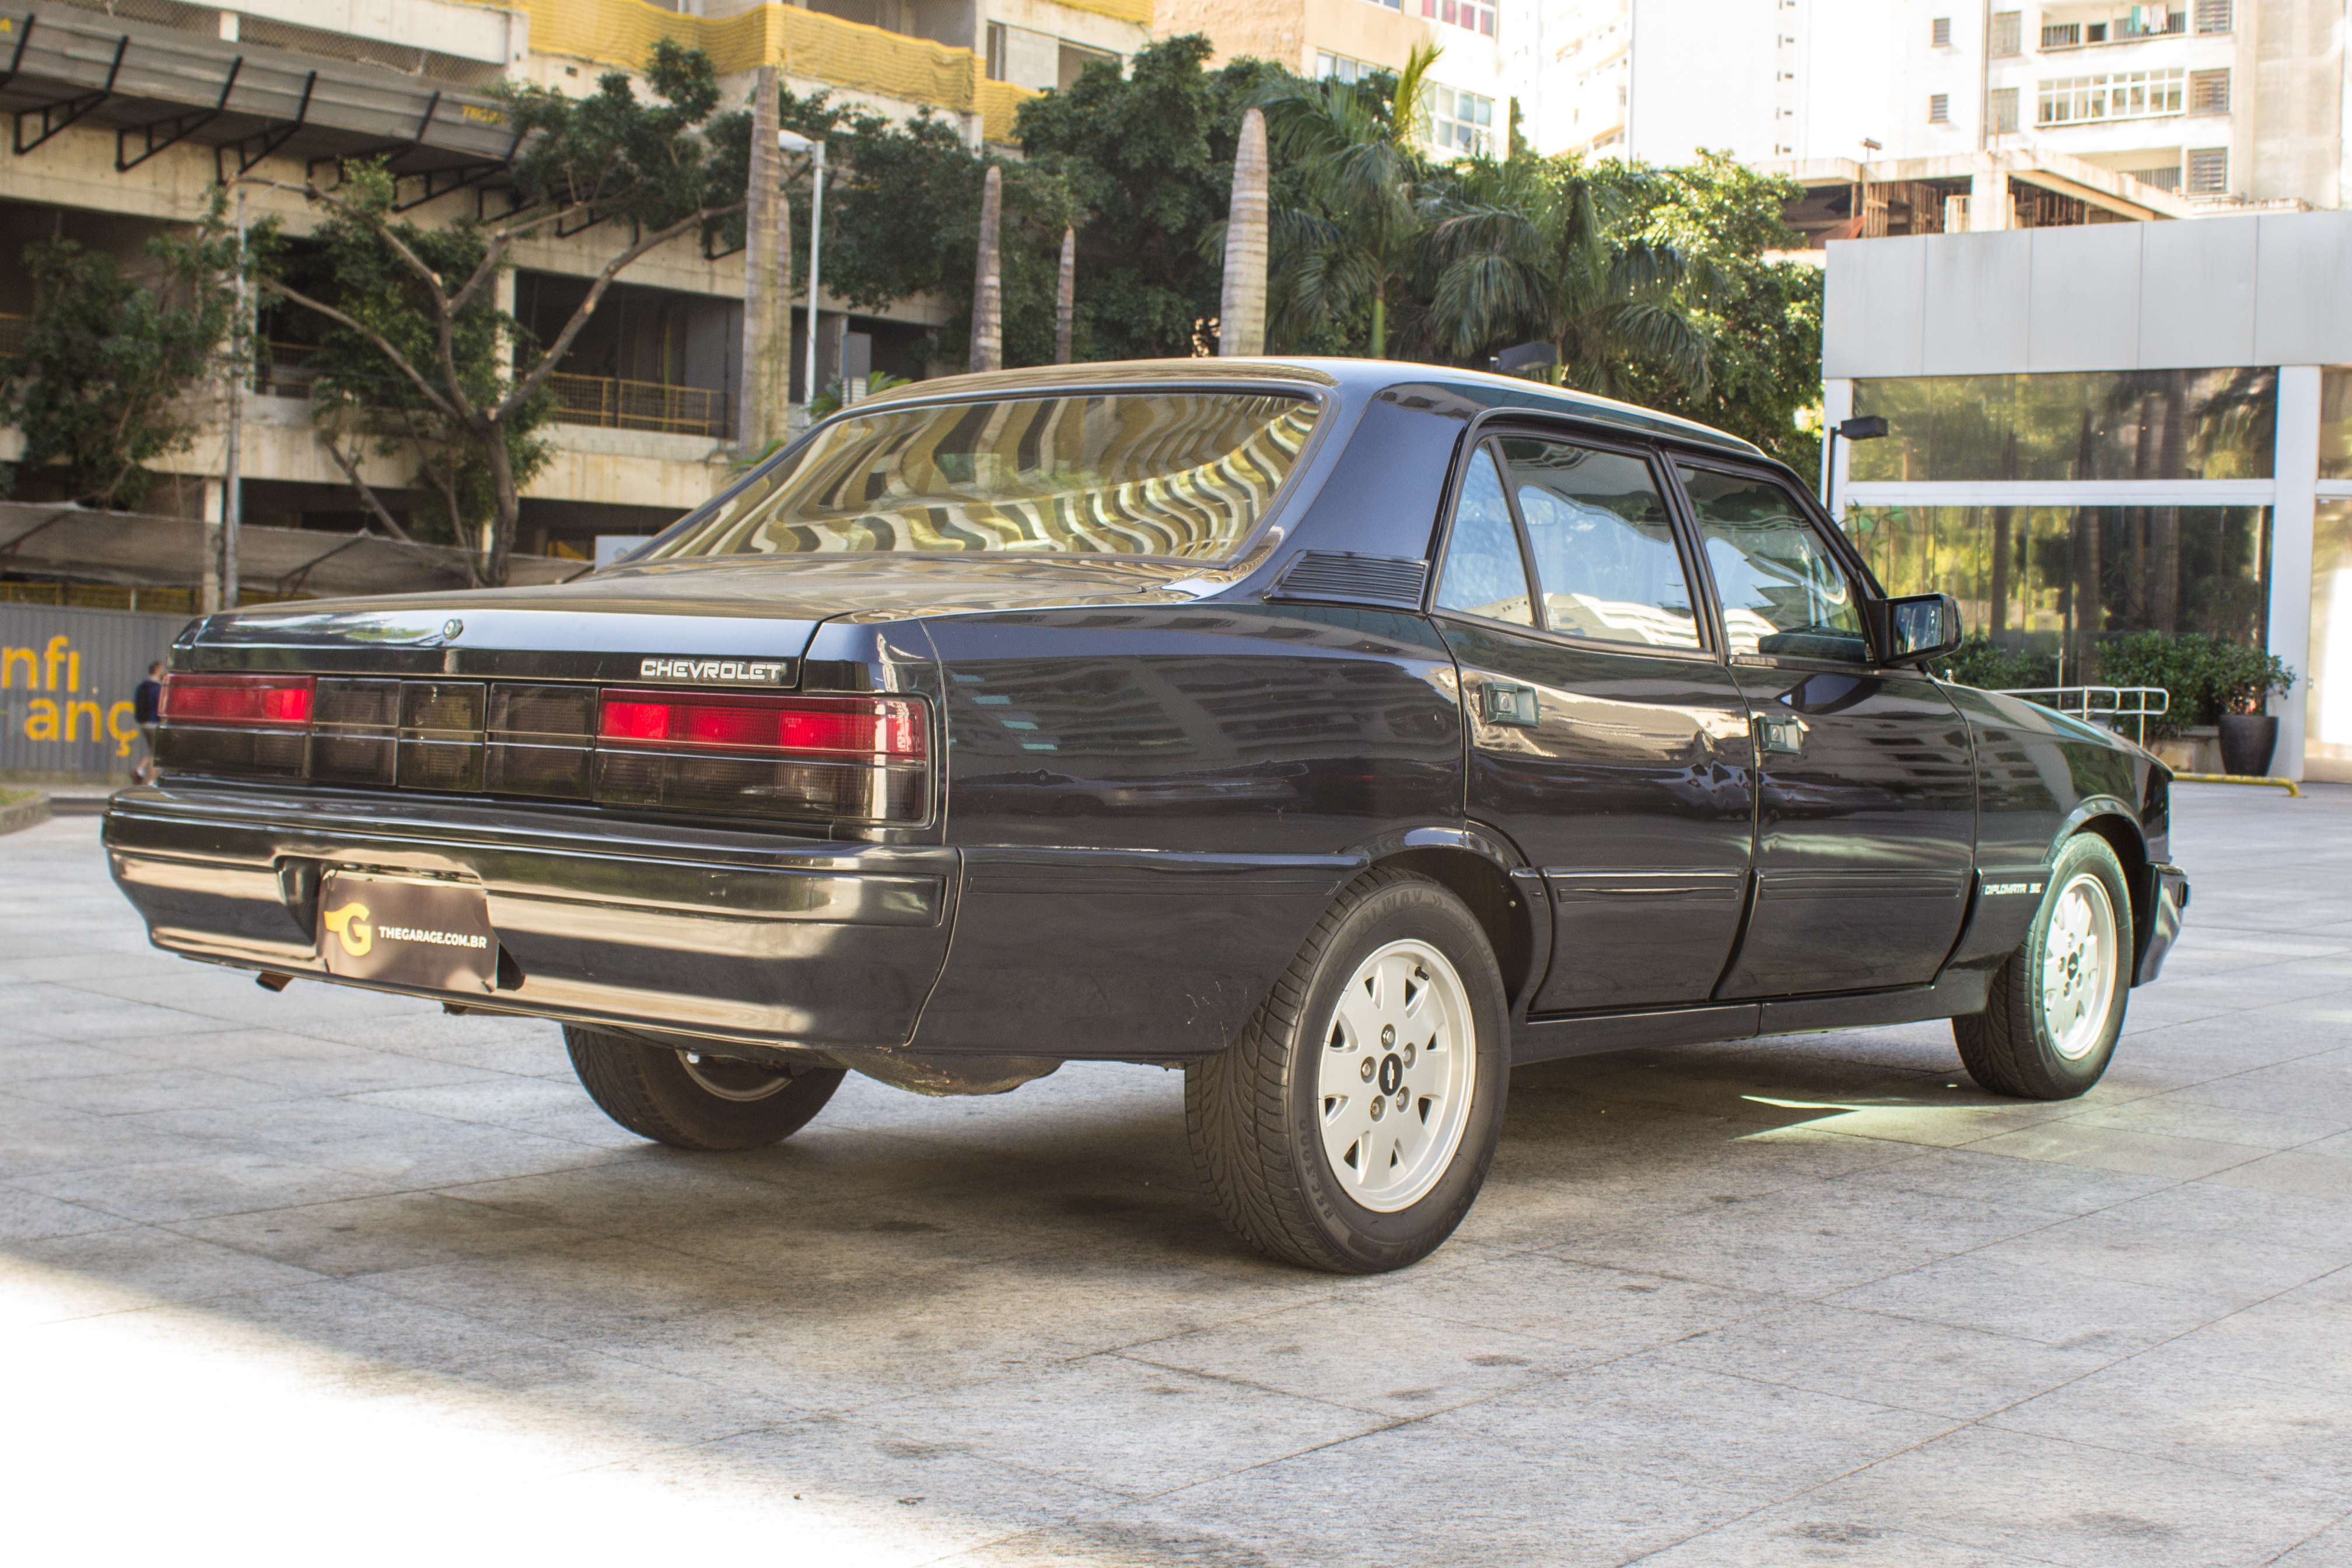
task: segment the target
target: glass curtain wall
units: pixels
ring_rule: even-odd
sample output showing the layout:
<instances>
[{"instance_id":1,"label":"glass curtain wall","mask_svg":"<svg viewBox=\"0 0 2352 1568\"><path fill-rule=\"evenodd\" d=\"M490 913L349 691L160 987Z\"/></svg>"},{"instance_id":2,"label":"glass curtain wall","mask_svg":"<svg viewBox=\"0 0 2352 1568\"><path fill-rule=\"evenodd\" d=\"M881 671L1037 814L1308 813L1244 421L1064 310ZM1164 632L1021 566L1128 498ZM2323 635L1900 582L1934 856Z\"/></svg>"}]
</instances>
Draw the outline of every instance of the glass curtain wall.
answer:
<instances>
[{"instance_id":1,"label":"glass curtain wall","mask_svg":"<svg viewBox=\"0 0 2352 1568\"><path fill-rule=\"evenodd\" d=\"M1851 509L1846 525L1890 593L1949 592L1963 603L1970 630L2010 650L2063 658L2070 680L2088 669L2100 637L2133 632L2200 633L2258 647L2266 641L2271 535L2269 508L2165 505L2037 506ZM2278 374L2274 367L1862 380L1854 383L1854 414L1885 416L1889 436L1853 446L1849 470L1853 482L1979 482L2190 481L2273 477Z\"/></svg>"},{"instance_id":2,"label":"glass curtain wall","mask_svg":"<svg viewBox=\"0 0 2352 1568\"><path fill-rule=\"evenodd\" d=\"M2309 776L2352 783L2352 500L2321 500L2315 510L2308 664L2310 686L2306 694L2305 763ZM2352 480L2352 366L2326 369L2322 377L2319 476L2323 480Z\"/></svg>"},{"instance_id":3,"label":"glass curtain wall","mask_svg":"<svg viewBox=\"0 0 2352 1568\"><path fill-rule=\"evenodd\" d=\"M1848 471L1853 481L2226 479L2272 478L2275 438L2277 372L2263 368L2000 375L1856 381L1853 413L1885 416L1890 426L1888 437L1853 444Z\"/></svg>"},{"instance_id":4,"label":"glass curtain wall","mask_svg":"<svg viewBox=\"0 0 2352 1568\"><path fill-rule=\"evenodd\" d=\"M2197 632L2258 647L2266 642L2270 566L2270 510L2263 507L2031 507L1853 508L1845 525L1888 593L1949 593L1961 602L1968 629L2009 650L2063 657L2071 679L2085 668L2099 637L2137 631Z\"/></svg>"}]
</instances>

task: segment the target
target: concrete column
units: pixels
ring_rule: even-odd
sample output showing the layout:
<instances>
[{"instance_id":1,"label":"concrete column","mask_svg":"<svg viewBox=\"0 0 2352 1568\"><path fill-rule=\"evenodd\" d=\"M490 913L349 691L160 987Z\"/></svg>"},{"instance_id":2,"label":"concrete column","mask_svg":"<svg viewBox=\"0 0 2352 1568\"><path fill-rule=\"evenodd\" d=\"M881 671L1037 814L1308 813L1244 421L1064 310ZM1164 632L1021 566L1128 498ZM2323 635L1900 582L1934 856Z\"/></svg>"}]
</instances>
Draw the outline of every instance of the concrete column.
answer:
<instances>
[{"instance_id":1,"label":"concrete column","mask_svg":"<svg viewBox=\"0 0 2352 1568\"><path fill-rule=\"evenodd\" d=\"M1997 153L1979 153L1974 160L1969 206L1969 232L1994 232L2006 230L2012 226L2009 174Z\"/></svg>"},{"instance_id":2,"label":"concrete column","mask_svg":"<svg viewBox=\"0 0 2352 1568\"><path fill-rule=\"evenodd\" d=\"M2317 366L2286 366L2280 368L2274 461L2275 493L2272 514L2268 647L2295 672L2295 684L2286 696L2272 698L2266 710L2280 721L2272 773L2298 780L2303 777L2308 688L2311 669L2310 625L2322 371Z\"/></svg>"}]
</instances>

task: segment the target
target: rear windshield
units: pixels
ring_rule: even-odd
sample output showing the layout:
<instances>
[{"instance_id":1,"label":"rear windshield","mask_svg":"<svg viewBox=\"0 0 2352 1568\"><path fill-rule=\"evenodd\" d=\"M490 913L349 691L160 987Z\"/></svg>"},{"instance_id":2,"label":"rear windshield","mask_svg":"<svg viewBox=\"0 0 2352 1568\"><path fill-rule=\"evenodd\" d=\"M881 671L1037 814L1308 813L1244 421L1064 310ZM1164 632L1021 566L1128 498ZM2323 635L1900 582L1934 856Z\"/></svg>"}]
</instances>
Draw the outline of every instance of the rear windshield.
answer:
<instances>
[{"instance_id":1,"label":"rear windshield","mask_svg":"<svg viewBox=\"0 0 2352 1568\"><path fill-rule=\"evenodd\" d=\"M1252 532L1295 466L1318 417L1318 405L1307 397L1209 391L1052 396L887 408L851 414L826 426L805 449L769 468L704 520L637 560L770 553L924 552L1088 553L1223 561Z\"/></svg>"}]
</instances>

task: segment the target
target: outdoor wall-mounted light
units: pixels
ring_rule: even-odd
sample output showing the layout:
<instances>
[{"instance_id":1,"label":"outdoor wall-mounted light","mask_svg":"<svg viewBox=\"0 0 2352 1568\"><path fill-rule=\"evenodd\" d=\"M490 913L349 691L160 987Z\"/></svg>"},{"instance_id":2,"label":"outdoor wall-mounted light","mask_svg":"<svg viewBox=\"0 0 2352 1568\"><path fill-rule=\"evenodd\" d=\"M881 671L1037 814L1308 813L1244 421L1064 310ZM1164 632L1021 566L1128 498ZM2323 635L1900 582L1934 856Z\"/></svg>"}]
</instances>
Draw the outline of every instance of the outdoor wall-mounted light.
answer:
<instances>
[{"instance_id":1,"label":"outdoor wall-mounted light","mask_svg":"<svg viewBox=\"0 0 2352 1568\"><path fill-rule=\"evenodd\" d=\"M1831 427L1828 433L1826 483L1830 493L1824 497L1824 506L1834 524L1840 516L1833 500L1837 474L1835 446L1838 439L1843 437L1849 442L1884 437L1889 434L1889 423L1884 416L1866 416L1848 418Z\"/></svg>"}]
</instances>

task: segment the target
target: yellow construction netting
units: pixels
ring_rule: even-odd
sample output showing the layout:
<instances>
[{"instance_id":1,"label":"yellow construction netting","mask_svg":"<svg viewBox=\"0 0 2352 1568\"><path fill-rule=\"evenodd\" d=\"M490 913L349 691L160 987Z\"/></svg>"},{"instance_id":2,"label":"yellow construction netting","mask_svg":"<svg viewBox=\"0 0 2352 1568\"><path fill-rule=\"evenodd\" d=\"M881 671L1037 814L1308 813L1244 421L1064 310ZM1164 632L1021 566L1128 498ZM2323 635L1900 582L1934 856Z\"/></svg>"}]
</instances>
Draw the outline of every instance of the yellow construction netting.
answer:
<instances>
[{"instance_id":1,"label":"yellow construction netting","mask_svg":"<svg viewBox=\"0 0 2352 1568\"><path fill-rule=\"evenodd\" d=\"M908 102L980 114L987 141L1012 142L1018 105L1034 94L1015 85L986 79L981 60L972 52L795 7L773 5L717 21L672 12L642 0L499 0L499 8L520 10L529 15L532 49L631 69L641 68L660 38L706 49L721 73L731 73L772 63L790 76ZM1150 0L1064 0L1081 9L1149 26Z\"/></svg>"}]
</instances>

